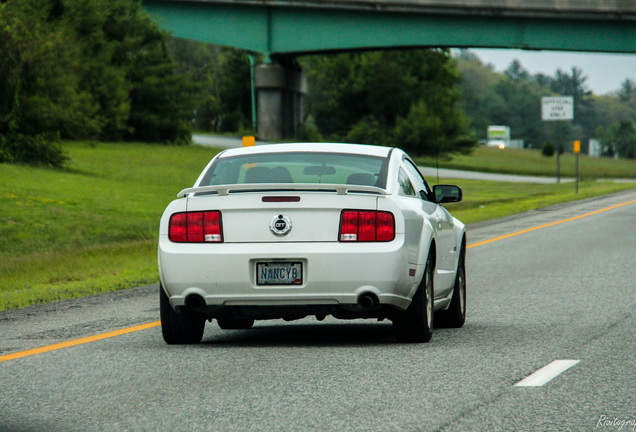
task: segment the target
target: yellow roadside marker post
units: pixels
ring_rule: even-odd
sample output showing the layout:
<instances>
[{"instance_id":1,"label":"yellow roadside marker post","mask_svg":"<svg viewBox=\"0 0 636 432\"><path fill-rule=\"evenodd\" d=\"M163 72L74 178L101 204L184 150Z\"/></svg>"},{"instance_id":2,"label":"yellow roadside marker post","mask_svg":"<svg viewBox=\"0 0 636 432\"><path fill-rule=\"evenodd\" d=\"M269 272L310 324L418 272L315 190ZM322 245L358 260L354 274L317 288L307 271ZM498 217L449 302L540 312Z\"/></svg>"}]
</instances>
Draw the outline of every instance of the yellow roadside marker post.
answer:
<instances>
[{"instance_id":1,"label":"yellow roadside marker post","mask_svg":"<svg viewBox=\"0 0 636 432\"><path fill-rule=\"evenodd\" d=\"M578 194L579 184L579 164L580 144L580 140L575 140L573 146L573 151L575 155L575 193Z\"/></svg>"},{"instance_id":2,"label":"yellow roadside marker post","mask_svg":"<svg viewBox=\"0 0 636 432\"><path fill-rule=\"evenodd\" d=\"M242 141L243 147L255 146L255 137L253 136L243 136Z\"/></svg>"}]
</instances>

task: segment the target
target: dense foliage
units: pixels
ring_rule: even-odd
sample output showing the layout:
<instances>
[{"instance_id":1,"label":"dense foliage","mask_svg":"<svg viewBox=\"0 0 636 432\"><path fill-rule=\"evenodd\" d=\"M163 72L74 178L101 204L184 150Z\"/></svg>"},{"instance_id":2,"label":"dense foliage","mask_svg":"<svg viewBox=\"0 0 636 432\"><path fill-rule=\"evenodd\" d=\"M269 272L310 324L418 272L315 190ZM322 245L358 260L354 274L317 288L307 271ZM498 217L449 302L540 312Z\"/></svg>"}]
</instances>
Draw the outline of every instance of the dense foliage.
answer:
<instances>
[{"instance_id":1,"label":"dense foliage","mask_svg":"<svg viewBox=\"0 0 636 432\"><path fill-rule=\"evenodd\" d=\"M552 78L543 74L532 75L514 58L503 74L494 72L493 67L482 63L471 51L462 51L456 59L462 76L460 87L463 96L462 107L471 118L473 131L478 138L485 139L487 125L498 124L511 126L512 139L524 139L526 147L541 148L548 142L556 144L561 150L570 151L572 140L581 140L583 153L587 151L589 139L593 138L602 141L602 154L611 156L618 153L622 157L633 158L636 151L636 83L628 79L622 84L621 89L613 94L596 96L586 86L587 78L582 70L575 67L570 71L557 70ZM545 122L541 120L541 96L574 96L574 121Z\"/></svg>"},{"instance_id":2,"label":"dense foliage","mask_svg":"<svg viewBox=\"0 0 636 432\"><path fill-rule=\"evenodd\" d=\"M168 37L143 10L139 0L0 0L0 162L23 162L60 166L66 161L58 140L63 139L128 140L175 143L189 142L191 128L215 132L252 133L251 63L263 61L235 49ZM358 142L398 146L418 155L436 155L469 151L479 138L484 139L488 124L510 125L513 139L523 139L528 147L541 148L549 141L560 151L569 151L572 140L581 140L584 153L590 137L600 141L603 154L636 158L636 83L627 79L616 93L597 97L587 87L583 70L557 71L554 76L532 75L515 59L504 73L497 73L467 50L454 57L445 49L410 49L305 56L297 60L307 74L309 89L305 102L305 124L298 139ZM540 117L540 98L555 95L572 95L575 101L574 122L543 122Z\"/></svg>"},{"instance_id":3,"label":"dense foliage","mask_svg":"<svg viewBox=\"0 0 636 432\"><path fill-rule=\"evenodd\" d=\"M175 38L170 38L167 45L171 56L178 66L177 70L180 75L186 76L197 86L198 92L191 98L192 118L195 128L202 131L217 132L233 132L244 131L253 134L252 123L251 88L251 76L249 54L238 50L205 43Z\"/></svg>"},{"instance_id":4,"label":"dense foliage","mask_svg":"<svg viewBox=\"0 0 636 432\"><path fill-rule=\"evenodd\" d=\"M0 161L15 161L59 165L64 159L55 140L87 138L107 140L128 139L162 142L181 142L189 139L188 121L190 116L184 95L194 90L175 73L175 67L165 48L165 36L143 11L139 2L124 0L10 0L0 4L0 115Z\"/></svg>"},{"instance_id":5,"label":"dense foliage","mask_svg":"<svg viewBox=\"0 0 636 432\"><path fill-rule=\"evenodd\" d=\"M305 125L298 139L339 141L396 145L417 154L429 155L468 151L476 142L468 128L468 121L458 106L461 96L457 84L460 78L455 62L447 50L395 50L345 54L308 56L297 59L307 75L309 92L305 101ZM169 51L179 65L179 72L188 76L197 84L199 91L197 98L192 100L195 126L199 130L218 132L252 131L250 61L249 54L232 49L191 41L172 39L168 44Z\"/></svg>"},{"instance_id":6,"label":"dense foliage","mask_svg":"<svg viewBox=\"0 0 636 432\"><path fill-rule=\"evenodd\" d=\"M468 151L477 141L469 134L467 120L458 104L461 96L456 85L460 77L454 61L447 50L392 50L307 57L301 61L308 76L307 112L312 117L319 132L328 140L369 143L396 146L419 155L430 155Z\"/></svg>"}]
</instances>

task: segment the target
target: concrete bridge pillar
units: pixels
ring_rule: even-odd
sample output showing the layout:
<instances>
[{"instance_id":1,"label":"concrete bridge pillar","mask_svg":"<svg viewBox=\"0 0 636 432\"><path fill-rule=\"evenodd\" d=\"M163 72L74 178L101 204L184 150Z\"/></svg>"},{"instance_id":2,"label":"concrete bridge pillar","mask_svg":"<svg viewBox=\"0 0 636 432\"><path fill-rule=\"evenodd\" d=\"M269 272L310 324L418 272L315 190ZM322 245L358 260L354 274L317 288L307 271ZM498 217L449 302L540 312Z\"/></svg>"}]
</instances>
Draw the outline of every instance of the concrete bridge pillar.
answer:
<instances>
[{"instance_id":1,"label":"concrete bridge pillar","mask_svg":"<svg viewBox=\"0 0 636 432\"><path fill-rule=\"evenodd\" d=\"M257 94L257 126L259 139L275 141L295 136L298 131L303 119L303 99L307 89L306 78L300 66L267 63L257 66L255 72L255 86Z\"/></svg>"}]
</instances>

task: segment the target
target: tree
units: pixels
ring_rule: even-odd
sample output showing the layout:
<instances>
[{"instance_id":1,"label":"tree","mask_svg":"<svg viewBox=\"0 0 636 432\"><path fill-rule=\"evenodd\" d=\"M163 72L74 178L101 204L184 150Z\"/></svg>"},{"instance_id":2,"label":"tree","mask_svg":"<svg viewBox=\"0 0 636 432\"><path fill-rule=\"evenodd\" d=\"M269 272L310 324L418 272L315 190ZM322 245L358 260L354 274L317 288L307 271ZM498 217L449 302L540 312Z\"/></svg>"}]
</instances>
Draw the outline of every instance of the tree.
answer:
<instances>
[{"instance_id":1,"label":"tree","mask_svg":"<svg viewBox=\"0 0 636 432\"><path fill-rule=\"evenodd\" d=\"M496 73L492 68L484 66L479 60L463 61L459 62L462 74L461 89L464 95L465 105L464 109L474 117L475 133L482 139L486 138L486 130L489 125L510 125L512 138L523 139L526 145L530 145L539 149L548 137L547 132L540 118L540 105L541 97L552 92L540 85L515 58L503 74Z\"/></svg>"},{"instance_id":2,"label":"tree","mask_svg":"<svg viewBox=\"0 0 636 432\"><path fill-rule=\"evenodd\" d=\"M119 47L120 42L112 32L112 23L116 20L114 16L121 1L105 2L97 0L70 1L54 0L49 20L61 28L67 28L74 36L73 45L77 46L81 67L81 75L80 88L90 94L98 109L94 115L99 127L97 138L109 140L121 139L130 128L128 124L131 108L129 95L132 87L126 76L126 71L114 57L116 51Z\"/></svg>"},{"instance_id":3,"label":"tree","mask_svg":"<svg viewBox=\"0 0 636 432\"><path fill-rule=\"evenodd\" d=\"M585 83L587 79L582 70L576 67L572 67L570 74L558 69L551 84L552 90L559 94L566 96L572 96L574 101L574 124L580 129L580 138L586 141L591 137L593 137L597 122L596 115L594 108L594 100L591 96L592 92L587 87Z\"/></svg>"},{"instance_id":4,"label":"tree","mask_svg":"<svg viewBox=\"0 0 636 432\"><path fill-rule=\"evenodd\" d=\"M167 45L171 56L177 62L179 75L186 76L196 85L197 94L190 98L193 117L196 127L202 130L228 132L233 132L252 128L251 77L249 54L236 49L218 46L205 43L174 38L170 38ZM254 60L258 62L258 55Z\"/></svg>"},{"instance_id":5,"label":"tree","mask_svg":"<svg viewBox=\"0 0 636 432\"><path fill-rule=\"evenodd\" d=\"M81 66L78 60L78 51L69 32L55 27L48 19L50 9L44 8L27 1L11 1L0 5L0 94L0 162L31 162L58 166L65 160L57 143L58 136L73 137L95 133L100 128L94 118L97 108L89 94L80 88Z\"/></svg>"},{"instance_id":6,"label":"tree","mask_svg":"<svg viewBox=\"0 0 636 432\"><path fill-rule=\"evenodd\" d=\"M479 58L469 51L461 51L457 58L457 63L462 76L459 87L463 95L462 108L472 116L473 131L479 138L485 138L486 128L489 124L499 124L510 125L513 138L523 139L535 148L539 148L548 141L562 144L575 139L581 140L583 152L589 138L602 136L596 132L597 128L604 133L618 127L622 121L630 121L636 123L636 84L628 79L623 82L620 91L615 94L596 96L586 87L587 78L579 68L574 68L570 71L557 70L554 77L541 74L536 74L528 78L521 64L513 61L503 74L495 72L491 65L484 65ZM540 97L554 95L556 94L575 96L575 122L542 122L539 117L540 113ZM613 147L606 145L606 153L613 153Z\"/></svg>"},{"instance_id":7,"label":"tree","mask_svg":"<svg viewBox=\"0 0 636 432\"><path fill-rule=\"evenodd\" d=\"M107 2L96 0L10 0L0 4L0 107L1 161L31 162L57 165L64 158L54 157L57 139L120 139L124 137L137 140L184 142L189 140L189 124L188 99L193 90L188 81L178 76L165 48L166 34L144 13L140 3L128 0L114 0Z\"/></svg>"},{"instance_id":8,"label":"tree","mask_svg":"<svg viewBox=\"0 0 636 432\"><path fill-rule=\"evenodd\" d=\"M549 76L542 73L538 73L534 75L533 75L532 79L535 83L541 87L547 88L551 88L552 84L553 78Z\"/></svg>"},{"instance_id":9,"label":"tree","mask_svg":"<svg viewBox=\"0 0 636 432\"><path fill-rule=\"evenodd\" d=\"M505 78L498 82L494 89L504 103L493 109L492 114L493 124L502 124L511 127L511 136L521 138L537 149L545 140L545 131L540 116L540 108L542 91L530 81L530 74L517 74L516 80L507 74Z\"/></svg>"},{"instance_id":10,"label":"tree","mask_svg":"<svg viewBox=\"0 0 636 432\"><path fill-rule=\"evenodd\" d=\"M190 131L191 111L188 99L197 90L186 77L180 76L176 73L176 65L169 56L166 45L167 33L161 30L143 10L140 3L127 0L116 0L108 2L108 12L104 18L103 26L106 37L113 45L111 61L125 72L126 79L130 85L130 113L127 124L126 136L131 139L158 142L183 143L190 141Z\"/></svg>"},{"instance_id":11,"label":"tree","mask_svg":"<svg viewBox=\"0 0 636 432\"><path fill-rule=\"evenodd\" d=\"M621 158L636 159L636 122L629 120L624 120L613 124L606 130L601 127L598 128L597 132L602 144L602 153L611 156L618 154Z\"/></svg>"},{"instance_id":12,"label":"tree","mask_svg":"<svg viewBox=\"0 0 636 432\"><path fill-rule=\"evenodd\" d=\"M464 112L470 115L472 131L478 138L485 139L488 126L494 124L508 124L505 116L506 110L506 103L500 94L494 91L495 87L504 77L500 74L495 73L492 65L485 65L473 54L469 55L463 54L456 60L461 78L457 86L462 95L460 106Z\"/></svg>"},{"instance_id":13,"label":"tree","mask_svg":"<svg viewBox=\"0 0 636 432\"><path fill-rule=\"evenodd\" d=\"M621 87L618 94L621 101L624 102L630 102L636 100L636 83L630 79L627 79L621 83Z\"/></svg>"},{"instance_id":14,"label":"tree","mask_svg":"<svg viewBox=\"0 0 636 432\"><path fill-rule=\"evenodd\" d=\"M178 75L186 77L196 86L198 92L190 97L193 127L205 131L217 131L222 113L222 107L219 97L219 76L221 72L219 66L219 56L221 48L215 45L171 37L167 42L167 48L177 67Z\"/></svg>"},{"instance_id":15,"label":"tree","mask_svg":"<svg viewBox=\"0 0 636 432\"><path fill-rule=\"evenodd\" d=\"M308 75L309 89L307 111L313 118L318 129L327 139L394 145L414 153L429 154L464 151L474 145L475 141L470 135L467 127L468 121L458 107L460 94L456 86L459 76L455 63L447 50L393 50L308 57L301 62Z\"/></svg>"},{"instance_id":16,"label":"tree","mask_svg":"<svg viewBox=\"0 0 636 432\"><path fill-rule=\"evenodd\" d=\"M514 59L510 66L503 73L514 81L519 81L526 82L530 81L531 77L530 73L524 68L522 66L518 59Z\"/></svg>"},{"instance_id":17,"label":"tree","mask_svg":"<svg viewBox=\"0 0 636 432\"><path fill-rule=\"evenodd\" d=\"M585 84L587 77L583 75L583 71L576 67L571 67L572 74L570 75L559 68L555 73L555 77L552 81L552 89L553 91L562 95L571 95L577 98L580 98L584 95L590 94L590 92Z\"/></svg>"}]
</instances>

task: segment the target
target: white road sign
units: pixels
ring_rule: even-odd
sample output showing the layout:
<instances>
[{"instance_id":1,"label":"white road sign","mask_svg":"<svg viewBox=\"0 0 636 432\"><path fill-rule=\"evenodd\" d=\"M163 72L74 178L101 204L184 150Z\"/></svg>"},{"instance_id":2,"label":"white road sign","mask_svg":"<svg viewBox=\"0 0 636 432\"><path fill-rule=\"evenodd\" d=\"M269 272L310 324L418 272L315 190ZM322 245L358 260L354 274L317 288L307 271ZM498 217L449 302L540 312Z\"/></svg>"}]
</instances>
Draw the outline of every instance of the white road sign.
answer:
<instances>
[{"instance_id":1,"label":"white road sign","mask_svg":"<svg viewBox=\"0 0 636 432\"><path fill-rule=\"evenodd\" d=\"M542 120L546 121L567 120L574 120L574 102L572 96L567 96L565 97L542 97Z\"/></svg>"}]
</instances>

